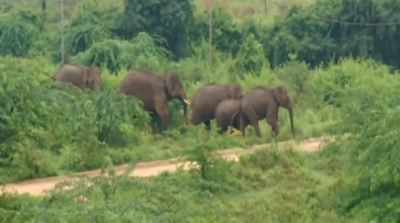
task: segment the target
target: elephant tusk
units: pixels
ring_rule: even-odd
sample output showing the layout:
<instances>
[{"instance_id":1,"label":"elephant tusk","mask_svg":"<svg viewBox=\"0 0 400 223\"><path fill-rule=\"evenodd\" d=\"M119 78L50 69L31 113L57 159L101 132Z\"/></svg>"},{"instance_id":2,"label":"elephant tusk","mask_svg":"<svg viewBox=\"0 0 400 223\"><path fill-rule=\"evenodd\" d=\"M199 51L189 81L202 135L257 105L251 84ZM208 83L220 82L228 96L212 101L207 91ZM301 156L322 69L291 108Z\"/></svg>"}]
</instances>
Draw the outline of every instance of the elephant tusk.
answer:
<instances>
[{"instance_id":1,"label":"elephant tusk","mask_svg":"<svg viewBox=\"0 0 400 223\"><path fill-rule=\"evenodd\" d=\"M191 105L191 102L189 100L185 99L183 100L184 102L185 103L188 105Z\"/></svg>"}]
</instances>

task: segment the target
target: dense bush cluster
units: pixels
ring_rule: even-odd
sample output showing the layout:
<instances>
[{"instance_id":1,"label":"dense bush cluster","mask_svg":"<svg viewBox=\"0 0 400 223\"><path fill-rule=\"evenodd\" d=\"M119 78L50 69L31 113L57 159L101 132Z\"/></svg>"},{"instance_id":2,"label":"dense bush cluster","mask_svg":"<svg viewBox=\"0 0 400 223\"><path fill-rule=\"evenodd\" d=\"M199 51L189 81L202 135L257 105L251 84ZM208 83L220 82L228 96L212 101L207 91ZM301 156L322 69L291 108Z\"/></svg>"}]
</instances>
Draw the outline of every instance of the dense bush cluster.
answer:
<instances>
[{"instance_id":1,"label":"dense bush cluster","mask_svg":"<svg viewBox=\"0 0 400 223\"><path fill-rule=\"evenodd\" d=\"M1 166L17 168L19 172L16 176L23 178L38 176L54 175L60 169L85 169L100 166L99 162L103 162L107 155L101 152L103 143L110 145L123 145L127 143L137 143L139 139L138 135L145 127L149 119L147 114L143 110L141 104L133 99L120 96L116 91L107 89L97 94L72 89L67 91L62 86L54 85L50 80L56 69L44 61L36 61L8 58L1 58L0 73L7 73L0 76L0 97L1 101L0 116L0 152Z\"/></svg>"},{"instance_id":2,"label":"dense bush cluster","mask_svg":"<svg viewBox=\"0 0 400 223\"><path fill-rule=\"evenodd\" d=\"M168 58L168 52L162 48L158 46L154 39L145 33L140 33L130 41L125 41L109 39L96 43L86 51L77 55L74 59L77 63L88 65L96 65L107 69L115 74L122 70L128 70L133 68L141 70L151 70L157 67L164 67Z\"/></svg>"}]
</instances>

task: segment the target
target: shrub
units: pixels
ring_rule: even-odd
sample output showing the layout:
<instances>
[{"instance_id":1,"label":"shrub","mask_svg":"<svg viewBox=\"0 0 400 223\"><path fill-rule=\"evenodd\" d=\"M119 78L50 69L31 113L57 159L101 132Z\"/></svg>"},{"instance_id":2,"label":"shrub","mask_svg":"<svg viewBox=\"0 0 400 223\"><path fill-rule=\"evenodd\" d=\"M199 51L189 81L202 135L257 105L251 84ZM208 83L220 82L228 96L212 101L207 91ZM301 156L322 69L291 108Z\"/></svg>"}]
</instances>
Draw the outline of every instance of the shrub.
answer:
<instances>
[{"instance_id":1,"label":"shrub","mask_svg":"<svg viewBox=\"0 0 400 223\"><path fill-rule=\"evenodd\" d=\"M248 73L246 72L252 73L259 74L262 68L265 64L269 64L266 60L264 50L261 44L256 40L254 35L250 34L246 39L240 49L238 55L238 68L241 72Z\"/></svg>"},{"instance_id":2,"label":"shrub","mask_svg":"<svg viewBox=\"0 0 400 223\"><path fill-rule=\"evenodd\" d=\"M236 182L232 178L231 174L232 170L232 164L227 161L221 159L212 154L213 149L210 145L202 144L194 147L189 152L189 160L196 163L198 166L198 170L195 171L199 174L200 180L200 185L202 190L213 193L224 192L232 190L234 187Z\"/></svg>"},{"instance_id":3,"label":"shrub","mask_svg":"<svg viewBox=\"0 0 400 223\"><path fill-rule=\"evenodd\" d=\"M161 68L167 60L168 52L162 48L158 46L154 40L150 36L145 33L139 33L137 37L130 41L124 41L108 39L94 44L90 49L76 56L74 60L87 65L97 65L106 68L116 75L122 69L130 70L128 69L136 69L153 70Z\"/></svg>"},{"instance_id":4,"label":"shrub","mask_svg":"<svg viewBox=\"0 0 400 223\"><path fill-rule=\"evenodd\" d=\"M238 53L242 43L243 36L241 32L240 26L234 22L233 17L228 14L222 8L218 8L213 10L213 44L215 48L222 52L234 55ZM203 13L198 15L192 26L191 25L190 35L192 42L197 45L202 43L200 41L208 40L209 36L208 17L208 13Z\"/></svg>"},{"instance_id":5,"label":"shrub","mask_svg":"<svg viewBox=\"0 0 400 223\"><path fill-rule=\"evenodd\" d=\"M30 24L15 18L5 16L7 17L0 18L0 55L4 56L8 55L20 57L27 56L38 34L38 31L36 27Z\"/></svg>"},{"instance_id":6,"label":"shrub","mask_svg":"<svg viewBox=\"0 0 400 223\"><path fill-rule=\"evenodd\" d=\"M123 144L125 140L129 139L129 142L133 142L138 140L137 135L132 134L124 135L130 131L123 131L127 128L131 128L135 131L140 131L145 128L148 123L150 118L147 112L143 110L142 102L132 97L128 97L122 96L113 90L104 90L103 92L97 93L93 96L96 104L96 114L97 137L101 142Z\"/></svg>"},{"instance_id":7,"label":"shrub","mask_svg":"<svg viewBox=\"0 0 400 223\"><path fill-rule=\"evenodd\" d=\"M346 106L346 115L344 119L340 124L351 133L350 143L342 146L346 146L350 162L347 166L347 171L351 177L345 178L347 185L342 189L338 195L339 201L339 209L343 215L363 215L368 219L380 222L396 222L400 220L399 209L397 208L400 202L399 196L400 186L400 171L398 167L398 162L400 155L398 148L400 144L398 126L400 122L400 112L399 108L400 102L396 96L399 92L400 80L391 80L396 82L397 88L395 94L387 93L379 94L371 93L366 89L358 89L351 94L352 102Z\"/></svg>"},{"instance_id":8,"label":"shrub","mask_svg":"<svg viewBox=\"0 0 400 223\"><path fill-rule=\"evenodd\" d=\"M357 88L362 87L370 88L371 92L375 92L379 91L379 88L384 88L385 84L388 80L389 74L389 67L380 64L370 60L364 61L347 59L349 60L344 60L340 63L336 65L331 65L329 68L324 70L320 69L312 80L312 88L317 99L328 104L338 106L342 106L346 99L349 92Z\"/></svg>"},{"instance_id":9,"label":"shrub","mask_svg":"<svg viewBox=\"0 0 400 223\"><path fill-rule=\"evenodd\" d=\"M192 0L150 0L146 1L134 0L128 0L125 5L124 14L119 23L116 32L117 34L126 38L131 38L141 32L148 32L152 37L159 36L166 40L166 45L164 46L178 58L184 56L187 52L188 45L187 38L188 28L192 22L193 18L193 4Z\"/></svg>"},{"instance_id":10,"label":"shrub","mask_svg":"<svg viewBox=\"0 0 400 223\"><path fill-rule=\"evenodd\" d=\"M1 58L0 72L4 74L0 76L0 166L10 168L19 168L19 172L12 177L17 178L28 178L40 176L53 175L62 170L68 169L80 170L102 166L108 162L107 145L122 145L128 142L137 143L142 130L148 123L148 115L143 110L139 102L131 98L126 98L109 89L98 92L89 92L67 87L60 89L58 85L54 86L50 83L53 68L43 61L35 62L28 60L5 58ZM29 157L37 157L30 161Z\"/></svg>"},{"instance_id":11,"label":"shrub","mask_svg":"<svg viewBox=\"0 0 400 223\"><path fill-rule=\"evenodd\" d=\"M73 19L71 23L70 27L67 27L66 38L66 46L69 52L73 55L75 55L88 49L95 43L111 37L111 28L108 23L113 19L108 16L111 12L104 10L100 9L97 5L95 1L85 1L78 6L78 13Z\"/></svg>"},{"instance_id":12,"label":"shrub","mask_svg":"<svg viewBox=\"0 0 400 223\"><path fill-rule=\"evenodd\" d=\"M296 95L302 95L308 92L310 87L309 85L311 74L311 72L308 67L304 62L292 61L291 61L286 64L285 65L280 67L277 71L278 74L280 79L281 79L293 89L296 93Z\"/></svg>"}]
</instances>

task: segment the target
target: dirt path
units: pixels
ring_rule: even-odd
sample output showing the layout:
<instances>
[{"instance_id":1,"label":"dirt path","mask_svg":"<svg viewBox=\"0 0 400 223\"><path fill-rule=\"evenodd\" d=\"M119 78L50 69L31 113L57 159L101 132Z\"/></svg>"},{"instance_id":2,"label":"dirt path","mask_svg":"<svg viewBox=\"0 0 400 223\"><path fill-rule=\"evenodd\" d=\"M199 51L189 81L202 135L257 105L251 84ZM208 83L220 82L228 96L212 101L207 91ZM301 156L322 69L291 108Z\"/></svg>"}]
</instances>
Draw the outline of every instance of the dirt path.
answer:
<instances>
[{"instance_id":1,"label":"dirt path","mask_svg":"<svg viewBox=\"0 0 400 223\"><path fill-rule=\"evenodd\" d=\"M32 196L45 196L50 191L54 189L58 184L71 181L76 180L82 177L91 177L104 176L108 175L101 170L95 170L78 173L70 176L62 176L31 180L12 184L7 184L0 187L0 195L5 193L28 194ZM153 177L165 172L173 173L182 167L185 171L192 168L196 165L187 161L184 161L177 159L169 160L138 163L133 167L130 165L124 165L116 166L113 170L117 176L125 174L132 177ZM293 141L291 141L278 143L278 148L291 148L297 151L311 153L320 151L329 140L326 138L317 138L304 141L298 145ZM242 155L250 154L265 148L271 147L271 144L265 144L253 146L247 149L239 148L235 148L216 152L218 155L227 160L234 161L238 161Z\"/></svg>"}]
</instances>

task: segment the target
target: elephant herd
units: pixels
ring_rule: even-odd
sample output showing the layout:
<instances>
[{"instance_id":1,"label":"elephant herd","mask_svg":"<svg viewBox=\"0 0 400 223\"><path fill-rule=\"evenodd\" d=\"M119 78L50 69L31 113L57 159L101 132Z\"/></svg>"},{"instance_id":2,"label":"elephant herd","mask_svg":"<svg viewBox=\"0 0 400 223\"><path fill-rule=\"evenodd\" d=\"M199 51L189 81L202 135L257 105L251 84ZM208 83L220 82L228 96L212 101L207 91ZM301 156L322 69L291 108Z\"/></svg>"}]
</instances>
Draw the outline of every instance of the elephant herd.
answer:
<instances>
[{"instance_id":1,"label":"elephant herd","mask_svg":"<svg viewBox=\"0 0 400 223\"><path fill-rule=\"evenodd\" d=\"M199 88L192 98L191 103L188 100L183 85L176 74L156 75L146 72L130 72L122 82L119 90L123 95L135 97L143 102L144 109L154 117L158 117L161 121L162 129L168 128L170 121L170 113L168 107L169 100L177 99L182 103L185 119L188 120L188 105L191 109L190 123L194 125L204 124L209 131L211 128L211 121L215 119L221 133L225 132L231 127L240 130L244 137L246 127L249 125L254 126L257 136L260 136L259 121L265 118L272 129L273 136L275 137L279 134L278 118L279 108L284 107L289 111L291 130L294 136L293 111L293 106L291 100L285 87L268 88L264 87L257 87L245 93L244 93L239 85L232 84L230 85L209 85ZM102 84L100 69L93 67L86 67L75 65L63 65L53 79L58 82L63 83L70 84L82 89L99 89Z\"/></svg>"}]
</instances>

